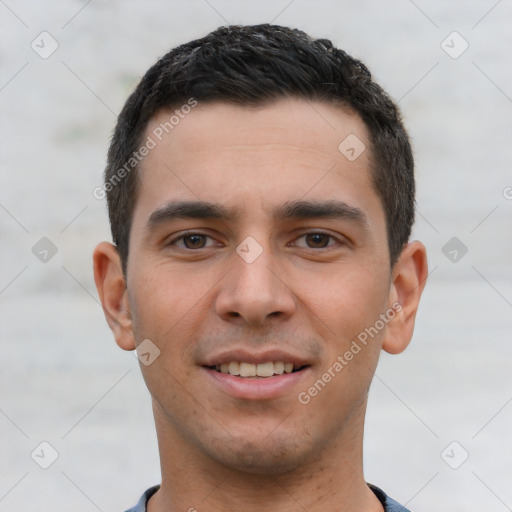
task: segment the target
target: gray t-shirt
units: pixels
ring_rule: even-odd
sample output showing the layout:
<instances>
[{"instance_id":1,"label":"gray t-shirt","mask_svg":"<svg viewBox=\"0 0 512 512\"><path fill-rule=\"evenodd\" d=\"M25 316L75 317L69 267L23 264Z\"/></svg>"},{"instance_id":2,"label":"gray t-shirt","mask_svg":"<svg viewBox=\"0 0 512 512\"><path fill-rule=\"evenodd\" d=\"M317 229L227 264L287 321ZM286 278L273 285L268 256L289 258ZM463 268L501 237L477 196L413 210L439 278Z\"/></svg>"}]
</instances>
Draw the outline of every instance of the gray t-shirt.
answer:
<instances>
[{"instance_id":1,"label":"gray t-shirt","mask_svg":"<svg viewBox=\"0 0 512 512\"><path fill-rule=\"evenodd\" d=\"M370 488L374 493L382 504L384 508L385 512L410 512L410 511L389 497L379 488L371 484L368 484ZM159 488L161 486L157 485L147 490L142 496L136 506L126 511L127 512L147 512L146 506L149 499Z\"/></svg>"}]
</instances>

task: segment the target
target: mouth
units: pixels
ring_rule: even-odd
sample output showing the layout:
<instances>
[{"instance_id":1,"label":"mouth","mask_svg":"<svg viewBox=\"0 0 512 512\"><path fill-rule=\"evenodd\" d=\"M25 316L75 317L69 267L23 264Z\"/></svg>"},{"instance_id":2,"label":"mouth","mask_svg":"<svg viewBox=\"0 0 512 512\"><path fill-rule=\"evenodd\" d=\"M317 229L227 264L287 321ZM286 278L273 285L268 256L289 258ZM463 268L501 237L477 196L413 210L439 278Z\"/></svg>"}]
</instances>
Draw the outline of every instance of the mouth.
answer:
<instances>
[{"instance_id":1,"label":"mouth","mask_svg":"<svg viewBox=\"0 0 512 512\"><path fill-rule=\"evenodd\" d=\"M247 362L231 361L232 362L211 366L207 366L207 368L222 374L227 374L241 378L254 378L261 379L288 374L296 373L308 367L308 365L295 364L291 362L275 361L270 361L256 364Z\"/></svg>"},{"instance_id":2,"label":"mouth","mask_svg":"<svg viewBox=\"0 0 512 512\"><path fill-rule=\"evenodd\" d=\"M283 354L276 354L276 361L266 357L258 358L254 357L252 362L242 356L239 361L233 353L231 356L223 357L223 361L216 360L202 366L207 380L204 385L218 390L224 394L236 399L253 401L270 400L286 397L294 397L305 385L311 370L311 365L297 359L293 362L284 358L280 359Z\"/></svg>"}]
</instances>

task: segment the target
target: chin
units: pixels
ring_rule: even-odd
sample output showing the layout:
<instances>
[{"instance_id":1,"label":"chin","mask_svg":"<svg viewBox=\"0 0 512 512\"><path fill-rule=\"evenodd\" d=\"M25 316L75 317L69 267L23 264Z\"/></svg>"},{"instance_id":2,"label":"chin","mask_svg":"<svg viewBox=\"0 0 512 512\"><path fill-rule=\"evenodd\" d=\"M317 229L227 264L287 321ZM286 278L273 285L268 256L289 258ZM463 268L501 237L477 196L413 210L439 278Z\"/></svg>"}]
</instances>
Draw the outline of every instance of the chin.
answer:
<instances>
[{"instance_id":1,"label":"chin","mask_svg":"<svg viewBox=\"0 0 512 512\"><path fill-rule=\"evenodd\" d=\"M282 439L271 438L267 437L250 441L245 438L231 438L228 443L224 438L217 443L211 443L205 451L218 463L228 468L244 473L259 475L278 475L292 471L303 465L308 463L308 448L289 437Z\"/></svg>"}]
</instances>

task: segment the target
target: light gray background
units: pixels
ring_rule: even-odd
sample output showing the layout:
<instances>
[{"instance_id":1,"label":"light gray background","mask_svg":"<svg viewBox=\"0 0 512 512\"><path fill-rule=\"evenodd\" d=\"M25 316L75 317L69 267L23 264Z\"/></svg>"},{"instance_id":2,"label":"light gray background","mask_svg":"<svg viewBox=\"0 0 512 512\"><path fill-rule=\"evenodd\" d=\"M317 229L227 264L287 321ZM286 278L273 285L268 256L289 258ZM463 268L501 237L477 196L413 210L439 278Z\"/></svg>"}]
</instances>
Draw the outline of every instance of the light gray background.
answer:
<instances>
[{"instance_id":1,"label":"light gray background","mask_svg":"<svg viewBox=\"0 0 512 512\"><path fill-rule=\"evenodd\" d=\"M159 482L159 465L149 397L133 355L117 348L103 318L92 278L91 253L96 242L109 237L105 203L94 198L91 191L101 183L108 141L121 105L144 71L171 47L201 36L223 24L272 22L298 27L317 37L326 37L367 64L378 80L400 104L414 142L418 181L418 216L414 236L427 244L431 274L422 301L413 342L402 356L383 355L371 393L366 430L365 476L414 511L463 512L512 510L512 390L510 328L512 324L511 221L512 4L511 0L445 1L224 0L154 1L72 1L0 0L0 155L1 175L0 198L0 511L122 511L135 503L145 488ZM45 440L60 454L54 464L45 471L29 455ZM44 60L31 47L32 40L41 46L41 31L48 31L60 46ZM44 236L56 245L58 253L44 264L31 249ZM469 251L454 263L441 250L454 235ZM450 57L461 50L465 42L451 33L456 30L470 46L458 59ZM448 466L460 463L466 450L470 457L456 470ZM38 447L39 462L50 454ZM208 509L198 495L197 510Z\"/></svg>"}]
</instances>

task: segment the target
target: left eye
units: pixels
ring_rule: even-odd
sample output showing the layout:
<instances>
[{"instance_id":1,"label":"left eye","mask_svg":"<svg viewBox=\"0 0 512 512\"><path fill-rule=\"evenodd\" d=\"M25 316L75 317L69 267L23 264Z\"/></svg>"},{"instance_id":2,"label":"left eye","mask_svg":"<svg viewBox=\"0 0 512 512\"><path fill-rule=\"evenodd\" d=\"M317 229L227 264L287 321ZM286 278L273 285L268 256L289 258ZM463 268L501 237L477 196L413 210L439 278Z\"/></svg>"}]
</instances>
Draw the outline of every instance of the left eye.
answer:
<instances>
[{"instance_id":1,"label":"left eye","mask_svg":"<svg viewBox=\"0 0 512 512\"><path fill-rule=\"evenodd\" d=\"M207 240L213 240L209 236L197 233L183 235L173 240L169 245L175 245L182 249L201 249L213 245L211 242L208 246L207 244ZM178 243L182 243L182 246L178 245Z\"/></svg>"},{"instance_id":2,"label":"left eye","mask_svg":"<svg viewBox=\"0 0 512 512\"><path fill-rule=\"evenodd\" d=\"M307 248L312 248L316 249L320 248L325 248L333 245L330 241L334 242L337 240L331 235L326 233L320 232L312 232L301 236L297 240L304 239L307 245ZM302 247L305 246L297 244Z\"/></svg>"}]
</instances>

